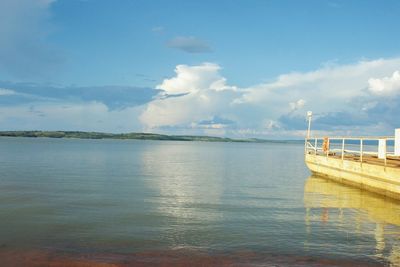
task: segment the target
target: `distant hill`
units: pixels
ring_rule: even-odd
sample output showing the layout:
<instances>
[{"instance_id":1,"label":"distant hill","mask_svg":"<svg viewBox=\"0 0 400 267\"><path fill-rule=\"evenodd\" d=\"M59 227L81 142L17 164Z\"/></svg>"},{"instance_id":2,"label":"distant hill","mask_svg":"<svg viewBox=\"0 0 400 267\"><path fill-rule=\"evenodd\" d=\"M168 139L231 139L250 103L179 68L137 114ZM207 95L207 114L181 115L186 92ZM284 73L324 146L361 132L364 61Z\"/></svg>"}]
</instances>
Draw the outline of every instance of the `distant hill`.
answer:
<instances>
[{"instance_id":1,"label":"distant hill","mask_svg":"<svg viewBox=\"0 0 400 267\"><path fill-rule=\"evenodd\" d=\"M268 140L252 138L248 139L236 139L220 137L206 136L177 135L168 135L149 133L122 133L114 134L110 133L94 132L70 131L0 131L0 137L31 137L36 138L40 137L53 138L68 138L91 139L124 139L147 140L159 140L182 141L195 141L218 142L234 142L271 143L297 143L304 142L301 140Z\"/></svg>"}]
</instances>

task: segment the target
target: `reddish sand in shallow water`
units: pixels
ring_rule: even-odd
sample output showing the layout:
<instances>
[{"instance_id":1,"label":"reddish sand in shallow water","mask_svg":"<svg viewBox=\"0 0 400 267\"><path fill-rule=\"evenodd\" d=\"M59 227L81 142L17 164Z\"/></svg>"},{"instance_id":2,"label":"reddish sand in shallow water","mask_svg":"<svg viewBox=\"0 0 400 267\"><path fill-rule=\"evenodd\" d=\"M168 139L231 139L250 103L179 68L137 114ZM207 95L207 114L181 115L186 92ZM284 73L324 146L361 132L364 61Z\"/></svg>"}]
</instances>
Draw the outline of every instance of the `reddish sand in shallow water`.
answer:
<instances>
[{"instance_id":1,"label":"reddish sand in shallow water","mask_svg":"<svg viewBox=\"0 0 400 267\"><path fill-rule=\"evenodd\" d=\"M156 251L140 253L124 254L84 254L74 255L57 252L37 250L28 251L4 250L0 250L0 266L25 266L42 267L46 266L53 267L118 267L135 266L142 267L153 266L164 267L171 266L182 267L191 266L195 267L200 266L219 266L223 267L228 266L283 266L309 267L326 266L359 266L361 267L384 266L384 264L368 261L331 260L297 256L264 254L247 251L236 252L231 254L211 254L188 250L180 250Z\"/></svg>"}]
</instances>

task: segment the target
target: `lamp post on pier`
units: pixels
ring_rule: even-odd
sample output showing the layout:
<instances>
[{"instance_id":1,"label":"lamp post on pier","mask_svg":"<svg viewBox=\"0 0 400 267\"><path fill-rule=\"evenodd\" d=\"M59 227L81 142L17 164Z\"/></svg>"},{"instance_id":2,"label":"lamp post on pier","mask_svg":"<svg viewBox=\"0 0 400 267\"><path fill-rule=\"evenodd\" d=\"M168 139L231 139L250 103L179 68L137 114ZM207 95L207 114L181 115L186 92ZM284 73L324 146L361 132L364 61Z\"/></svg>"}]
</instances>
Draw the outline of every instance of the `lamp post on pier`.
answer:
<instances>
[{"instance_id":1,"label":"lamp post on pier","mask_svg":"<svg viewBox=\"0 0 400 267\"><path fill-rule=\"evenodd\" d=\"M311 126L312 116L312 111L308 111L307 114L308 125L307 136L306 136L308 140L310 137Z\"/></svg>"},{"instance_id":2,"label":"lamp post on pier","mask_svg":"<svg viewBox=\"0 0 400 267\"><path fill-rule=\"evenodd\" d=\"M305 140L304 148L304 152L305 154L307 153L308 141L309 137L310 139L311 123L312 115L312 111L308 111L307 113L308 127L308 128Z\"/></svg>"}]
</instances>

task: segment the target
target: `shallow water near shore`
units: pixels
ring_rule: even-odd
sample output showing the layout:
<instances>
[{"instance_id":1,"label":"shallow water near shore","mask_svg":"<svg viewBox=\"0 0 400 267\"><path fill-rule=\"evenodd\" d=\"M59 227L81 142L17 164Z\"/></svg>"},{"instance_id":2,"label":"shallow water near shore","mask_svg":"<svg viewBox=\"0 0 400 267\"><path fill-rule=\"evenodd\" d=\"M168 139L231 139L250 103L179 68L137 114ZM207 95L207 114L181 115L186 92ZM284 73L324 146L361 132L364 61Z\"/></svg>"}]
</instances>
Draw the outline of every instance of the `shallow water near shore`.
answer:
<instances>
[{"instance_id":1,"label":"shallow water near shore","mask_svg":"<svg viewBox=\"0 0 400 267\"><path fill-rule=\"evenodd\" d=\"M303 144L180 142L166 141L98 140L27 138L0 138L0 260L7 265L98 266L232 266L374 266L400 265L400 203L364 191L311 176L304 163Z\"/></svg>"}]
</instances>

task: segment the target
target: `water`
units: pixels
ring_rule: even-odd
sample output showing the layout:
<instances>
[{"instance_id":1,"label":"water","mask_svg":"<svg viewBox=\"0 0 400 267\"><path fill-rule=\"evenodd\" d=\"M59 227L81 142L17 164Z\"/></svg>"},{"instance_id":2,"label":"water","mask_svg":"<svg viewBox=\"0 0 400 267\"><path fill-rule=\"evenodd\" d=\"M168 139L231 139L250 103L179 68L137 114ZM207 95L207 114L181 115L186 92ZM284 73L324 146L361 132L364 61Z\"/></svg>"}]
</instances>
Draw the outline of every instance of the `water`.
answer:
<instances>
[{"instance_id":1,"label":"water","mask_svg":"<svg viewBox=\"0 0 400 267\"><path fill-rule=\"evenodd\" d=\"M272 144L107 140L0 138L0 262L13 266L21 264L42 266L63 262L64 266L91 266L97 264L116 264L122 266L169 266L207 265L222 266L362 266L399 265L400 261L400 203L395 201L316 177L312 177L304 164L303 144Z\"/></svg>"}]
</instances>

